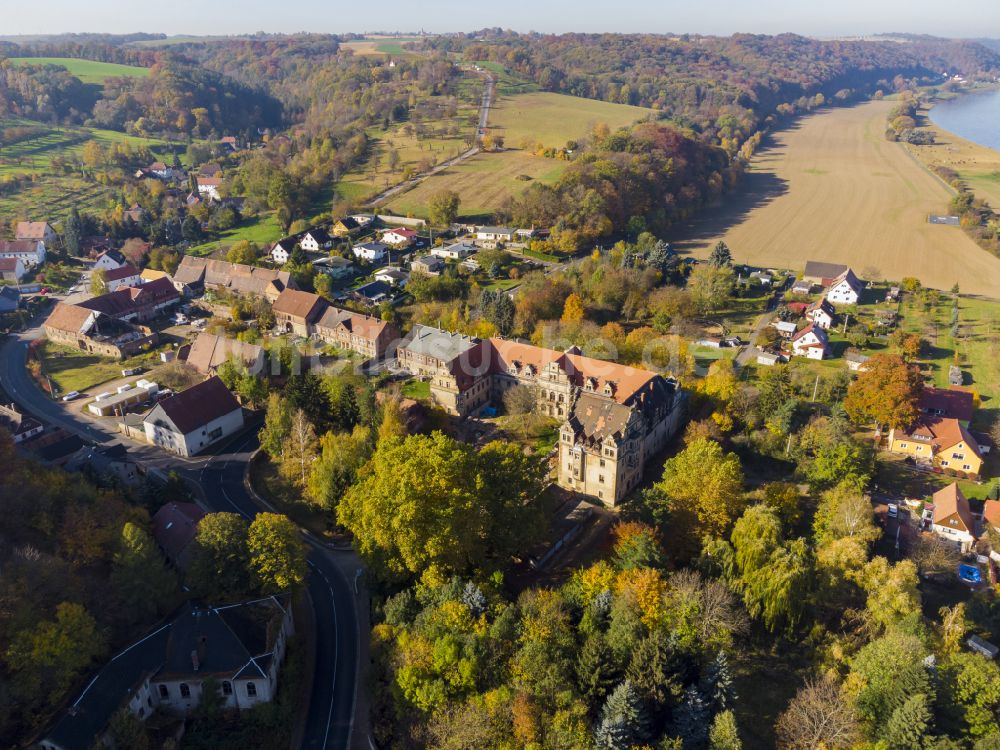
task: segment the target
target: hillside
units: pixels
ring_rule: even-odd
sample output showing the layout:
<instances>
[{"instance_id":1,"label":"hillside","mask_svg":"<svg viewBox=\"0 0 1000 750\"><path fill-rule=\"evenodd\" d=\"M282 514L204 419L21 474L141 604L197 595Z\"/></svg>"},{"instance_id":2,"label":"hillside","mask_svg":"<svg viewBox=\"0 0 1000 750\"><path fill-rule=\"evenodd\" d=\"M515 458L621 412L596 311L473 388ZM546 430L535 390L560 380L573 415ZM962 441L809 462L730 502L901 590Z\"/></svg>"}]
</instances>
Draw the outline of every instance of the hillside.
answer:
<instances>
[{"instance_id":1,"label":"hillside","mask_svg":"<svg viewBox=\"0 0 1000 750\"><path fill-rule=\"evenodd\" d=\"M87 84L103 84L108 78L119 77L127 77L144 78L150 76L150 70L147 68L81 59L56 57L23 57L9 59L16 66L31 65L56 65L66 68L70 74Z\"/></svg>"}]
</instances>

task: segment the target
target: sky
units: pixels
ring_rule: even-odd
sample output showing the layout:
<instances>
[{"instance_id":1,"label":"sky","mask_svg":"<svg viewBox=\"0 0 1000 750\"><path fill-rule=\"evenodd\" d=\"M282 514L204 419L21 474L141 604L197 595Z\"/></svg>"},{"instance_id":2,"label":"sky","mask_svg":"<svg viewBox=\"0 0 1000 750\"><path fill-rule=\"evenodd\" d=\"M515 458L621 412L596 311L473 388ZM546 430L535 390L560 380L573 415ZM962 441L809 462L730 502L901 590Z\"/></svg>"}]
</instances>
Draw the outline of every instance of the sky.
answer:
<instances>
[{"instance_id":1,"label":"sky","mask_svg":"<svg viewBox=\"0 0 1000 750\"><path fill-rule=\"evenodd\" d=\"M1000 2L996 0L809 0L575 0L504 0L484 3L471 0L380 0L376 2L347 2L339 0L173 0L160 2L109 0L2 0L2 35L74 32L149 32L208 35L243 34L261 31L281 33L308 31L327 33L424 30L437 33L499 27L525 32L627 32L729 34L737 32L767 33L793 32L816 37L851 36L887 32L922 33L953 37L1000 37Z\"/></svg>"}]
</instances>

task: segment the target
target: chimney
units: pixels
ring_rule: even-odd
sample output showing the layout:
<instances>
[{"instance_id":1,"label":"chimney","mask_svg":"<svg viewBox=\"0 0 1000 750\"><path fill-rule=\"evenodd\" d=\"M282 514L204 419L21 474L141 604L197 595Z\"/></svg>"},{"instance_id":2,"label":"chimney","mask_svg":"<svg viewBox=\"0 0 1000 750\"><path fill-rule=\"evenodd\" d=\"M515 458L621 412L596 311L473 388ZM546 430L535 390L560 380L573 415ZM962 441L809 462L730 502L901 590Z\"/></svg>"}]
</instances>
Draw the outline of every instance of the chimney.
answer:
<instances>
[{"instance_id":1,"label":"chimney","mask_svg":"<svg viewBox=\"0 0 1000 750\"><path fill-rule=\"evenodd\" d=\"M194 672L198 672L200 667L200 660L199 655L197 650L191 650L191 659Z\"/></svg>"}]
</instances>

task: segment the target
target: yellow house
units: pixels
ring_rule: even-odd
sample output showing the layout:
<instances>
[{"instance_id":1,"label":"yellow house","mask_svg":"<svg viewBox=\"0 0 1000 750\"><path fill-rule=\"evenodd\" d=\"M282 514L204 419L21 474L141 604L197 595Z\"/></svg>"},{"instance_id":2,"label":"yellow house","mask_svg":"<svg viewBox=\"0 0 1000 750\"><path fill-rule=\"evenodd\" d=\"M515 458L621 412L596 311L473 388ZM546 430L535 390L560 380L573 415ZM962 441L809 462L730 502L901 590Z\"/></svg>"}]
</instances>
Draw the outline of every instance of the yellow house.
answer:
<instances>
[{"instance_id":1,"label":"yellow house","mask_svg":"<svg viewBox=\"0 0 1000 750\"><path fill-rule=\"evenodd\" d=\"M335 237L346 237L352 235L360 229L360 226L356 220L350 217L345 217L334 224L331 230L331 234Z\"/></svg>"},{"instance_id":2,"label":"yellow house","mask_svg":"<svg viewBox=\"0 0 1000 750\"><path fill-rule=\"evenodd\" d=\"M911 456L919 462L947 469L952 469L974 475L980 475L983 461L979 447L975 440L959 420L953 418L922 416L909 430L891 429L888 440L888 450L893 453Z\"/></svg>"}]
</instances>

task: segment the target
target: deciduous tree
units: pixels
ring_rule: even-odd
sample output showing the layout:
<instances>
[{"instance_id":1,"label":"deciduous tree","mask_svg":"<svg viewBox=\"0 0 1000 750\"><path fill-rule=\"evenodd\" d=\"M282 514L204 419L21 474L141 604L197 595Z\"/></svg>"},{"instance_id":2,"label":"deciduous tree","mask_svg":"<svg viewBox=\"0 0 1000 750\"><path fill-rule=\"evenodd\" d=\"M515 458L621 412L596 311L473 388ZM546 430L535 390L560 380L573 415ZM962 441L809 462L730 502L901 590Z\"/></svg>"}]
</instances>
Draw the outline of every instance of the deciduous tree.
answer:
<instances>
[{"instance_id":1,"label":"deciduous tree","mask_svg":"<svg viewBox=\"0 0 1000 750\"><path fill-rule=\"evenodd\" d=\"M866 364L866 368L849 387L844 407L849 417L857 423L873 422L880 426L895 428L908 427L918 417L917 404L923 389L923 380L918 367L906 362L898 355L879 354L871 357Z\"/></svg>"},{"instance_id":2,"label":"deciduous tree","mask_svg":"<svg viewBox=\"0 0 1000 750\"><path fill-rule=\"evenodd\" d=\"M265 592L279 592L301 587L304 583L307 570L306 563L307 549L295 524L285 516L272 513L262 513L257 515L248 530L247 545L250 555L250 567L256 574Z\"/></svg>"}]
</instances>

